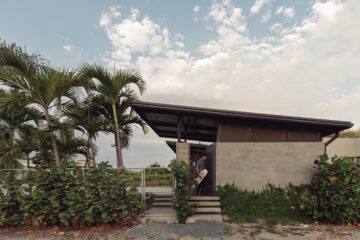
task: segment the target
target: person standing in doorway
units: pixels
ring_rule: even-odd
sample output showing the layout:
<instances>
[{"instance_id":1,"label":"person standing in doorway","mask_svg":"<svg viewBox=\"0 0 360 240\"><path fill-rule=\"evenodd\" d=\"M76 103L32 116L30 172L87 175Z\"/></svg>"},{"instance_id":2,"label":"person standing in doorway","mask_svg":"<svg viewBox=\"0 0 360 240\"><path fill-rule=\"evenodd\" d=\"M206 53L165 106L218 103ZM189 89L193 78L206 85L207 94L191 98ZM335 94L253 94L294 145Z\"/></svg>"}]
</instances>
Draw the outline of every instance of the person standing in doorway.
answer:
<instances>
[{"instance_id":1,"label":"person standing in doorway","mask_svg":"<svg viewBox=\"0 0 360 240\"><path fill-rule=\"evenodd\" d=\"M207 175L206 162L207 156L206 154L202 154L200 159L196 162L196 167L195 167L197 175L199 179L203 178L200 183L197 187L196 191L197 195L204 195L207 187ZM204 173L206 174L204 177Z\"/></svg>"}]
</instances>

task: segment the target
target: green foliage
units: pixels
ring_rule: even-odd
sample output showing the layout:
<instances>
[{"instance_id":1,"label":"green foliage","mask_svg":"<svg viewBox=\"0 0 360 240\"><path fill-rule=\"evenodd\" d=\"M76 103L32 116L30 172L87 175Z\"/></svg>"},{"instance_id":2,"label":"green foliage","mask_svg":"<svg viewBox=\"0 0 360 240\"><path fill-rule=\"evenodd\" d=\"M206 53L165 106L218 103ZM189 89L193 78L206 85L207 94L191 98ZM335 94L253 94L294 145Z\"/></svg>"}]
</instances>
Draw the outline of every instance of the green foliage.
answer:
<instances>
[{"instance_id":1,"label":"green foliage","mask_svg":"<svg viewBox=\"0 0 360 240\"><path fill-rule=\"evenodd\" d=\"M232 222L241 222L239 223L255 222L259 219L265 219L268 224L285 223L293 221L308 221L304 214L301 203L302 202L301 197L305 190L304 186L297 187L290 184L285 188L277 187L273 185L269 184L262 190L257 192L253 191L244 190L234 185L227 184L223 187L219 186L217 188L216 195L220 197L222 213L227 215Z\"/></svg>"},{"instance_id":2,"label":"green foliage","mask_svg":"<svg viewBox=\"0 0 360 240\"><path fill-rule=\"evenodd\" d=\"M183 162L179 162L173 159L169 166L171 169L171 171L174 176L176 180L176 185L174 188L174 198L172 206L176 214L179 223L186 223L186 218L192 214L192 209L190 205L189 206L189 202L191 195L189 189L189 183L188 168L187 164Z\"/></svg>"},{"instance_id":3,"label":"green foliage","mask_svg":"<svg viewBox=\"0 0 360 240\"><path fill-rule=\"evenodd\" d=\"M24 48L0 40L0 85L6 86L5 90L0 88L0 168L12 168L21 166L17 159L28 157L29 150L36 151L42 165L51 166L55 159L56 166L60 167L61 161L66 162L75 154L81 154L86 155L89 161L91 148L91 157L95 166L96 147L93 142L99 132L112 133L116 136L115 144L118 167L122 167L121 150L129 146L133 131L131 126L135 125L140 126L146 133L147 129L146 123L130 108L130 102L137 99L136 88L141 95L145 89L145 82L139 72L134 70L122 70L112 73L102 66L85 64L81 65L77 70L71 71L65 69L52 67L50 63L36 53L30 54ZM18 147L26 144L15 145L15 140L19 133L19 127L29 121L34 121L39 132L45 132L48 139L39 136L31 145L32 149ZM79 130L87 135L87 140L64 133L64 131L73 132ZM33 139L34 134L28 132L23 140ZM41 112L37 110L40 106Z\"/></svg>"},{"instance_id":4,"label":"green foliage","mask_svg":"<svg viewBox=\"0 0 360 240\"><path fill-rule=\"evenodd\" d=\"M7 175L4 179L3 184L3 188L7 190L7 194L5 195L1 193L0 198L0 226L3 226L9 223L16 225L22 223L21 199L21 190L20 192L21 181L16 179L15 175L12 171L11 173Z\"/></svg>"},{"instance_id":5,"label":"green foliage","mask_svg":"<svg viewBox=\"0 0 360 240\"><path fill-rule=\"evenodd\" d=\"M126 172L120 172L110 168L107 164L99 164L98 168L92 168L88 170L79 169L69 170L65 170L61 168L54 168L47 170L39 170L29 171L23 180L18 180L13 173L8 173L4 179L4 187L6 194L0 194L0 226L23 226L80 225L90 226L101 224L127 224L132 221L142 210L142 204L141 197L135 189L128 189L127 184L127 176Z\"/></svg>"},{"instance_id":6,"label":"green foliage","mask_svg":"<svg viewBox=\"0 0 360 240\"><path fill-rule=\"evenodd\" d=\"M360 223L360 186L359 163L356 163L345 157L334 157L329 161L328 155L324 155L314 162L317 171L311 179L311 183L308 188L309 193L305 195L304 202L308 215L309 214L316 220L327 223Z\"/></svg>"}]
</instances>

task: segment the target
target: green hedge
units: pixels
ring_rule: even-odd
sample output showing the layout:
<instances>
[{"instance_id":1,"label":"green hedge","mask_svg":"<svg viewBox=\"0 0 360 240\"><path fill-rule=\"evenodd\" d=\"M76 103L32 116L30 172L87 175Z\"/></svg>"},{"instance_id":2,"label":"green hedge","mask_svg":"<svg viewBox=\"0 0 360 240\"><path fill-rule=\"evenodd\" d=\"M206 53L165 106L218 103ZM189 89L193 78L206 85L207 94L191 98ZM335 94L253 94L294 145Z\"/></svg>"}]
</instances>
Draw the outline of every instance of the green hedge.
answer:
<instances>
[{"instance_id":1,"label":"green hedge","mask_svg":"<svg viewBox=\"0 0 360 240\"><path fill-rule=\"evenodd\" d=\"M99 164L98 167L88 170L76 169L71 171L60 168L53 168L49 170L39 170L29 171L23 180L17 180L13 173L8 173L3 180L3 187L6 191L6 194L0 193L0 226L38 226L61 225L83 225L88 226L100 224L128 224L135 219L142 209L142 205L141 196L134 190L127 189L127 176L126 172L114 171L105 164Z\"/></svg>"},{"instance_id":2,"label":"green hedge","mask_svg":"<svg viewBox=\"0 0 360 240\"><path fill-rule=\"evenodd\" d=\"M333 157L330 160L326 154L314 162L317 171L311 179L311 183L308 187L308 194L305 195L304 202L307 212L310 215L316 220L327 223L360 223L360 178L359 163L351 160L345 157Z\"/></svg>"},{"instance_id":3,"label":"green hedge","mask_svg":"<svg viewBox=\"0 0 360 240\"><path fill-rule=\"evenodd\" d=\"M290 185L285 188L276 187L273 185L269 184L262 190L257 192L253 191L244 190L234 185L226 184L225 186L217 188L216 195L220 197L222 213L227 215L232 222L244 223L251 222L255 222L259 219L264 219L268 224L284 223L296 221L308 221L303 209L301 197L305 190L305 186L297 187Z\"/></svg>"}]
</instances>

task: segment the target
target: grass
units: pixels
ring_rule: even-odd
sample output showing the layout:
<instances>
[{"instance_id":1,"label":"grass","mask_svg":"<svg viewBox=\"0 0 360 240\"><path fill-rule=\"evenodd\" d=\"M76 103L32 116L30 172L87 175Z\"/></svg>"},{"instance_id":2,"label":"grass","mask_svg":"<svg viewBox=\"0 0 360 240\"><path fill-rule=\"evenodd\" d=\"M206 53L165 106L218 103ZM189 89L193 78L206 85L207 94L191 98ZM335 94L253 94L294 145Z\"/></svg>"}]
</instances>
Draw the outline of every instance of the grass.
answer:
<instances>
[{"instance_id":1,"label":"grass","mask_svg":"<svg viewBox=\"0 0 360 240\"><path fill-rule=\"evenodd\" d=\"M301 200L302 190L298 187L290 186L285 189L268 184L263 190L257 192L253 191L243 190L233 185L228 184L223 187L218 187L217 194L220 198L222 213L227 215L231 222L240 223L255 223L260 219L264 219L266 224L270 226L280 223L299 222L310 222L310 219L306 216L301 208Z\"/></svg>"}]
</instances>

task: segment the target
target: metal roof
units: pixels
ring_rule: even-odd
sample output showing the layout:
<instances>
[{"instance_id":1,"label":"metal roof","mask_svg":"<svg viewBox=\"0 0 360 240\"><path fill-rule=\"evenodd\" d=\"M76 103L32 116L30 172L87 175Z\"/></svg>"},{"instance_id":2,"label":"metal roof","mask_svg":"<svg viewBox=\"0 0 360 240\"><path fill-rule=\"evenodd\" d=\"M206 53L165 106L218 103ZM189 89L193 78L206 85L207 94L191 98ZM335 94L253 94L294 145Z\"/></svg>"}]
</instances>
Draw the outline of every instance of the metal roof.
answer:
<instances>
[{"instance_id":1,"label":"metal roof","mask_svg":"<svg viewBox=\"0 0 360 240\"><path fill-rule=\"evenodd\" d=\"M212 142L216 142L217 128L219 121L232 121L238 123L245 123L255 125L259 124L284 125L294 128L316 129L324 136L351 128L353 124L347 121L341 121L321 119L298 117L278 115L257 113L205 108L157 103L150 102L134 101L131 104L132 107L142 118L160 137L171 138L178 138L178 131L182 138L192 140Z\"/></svg>"}]
</instances>

